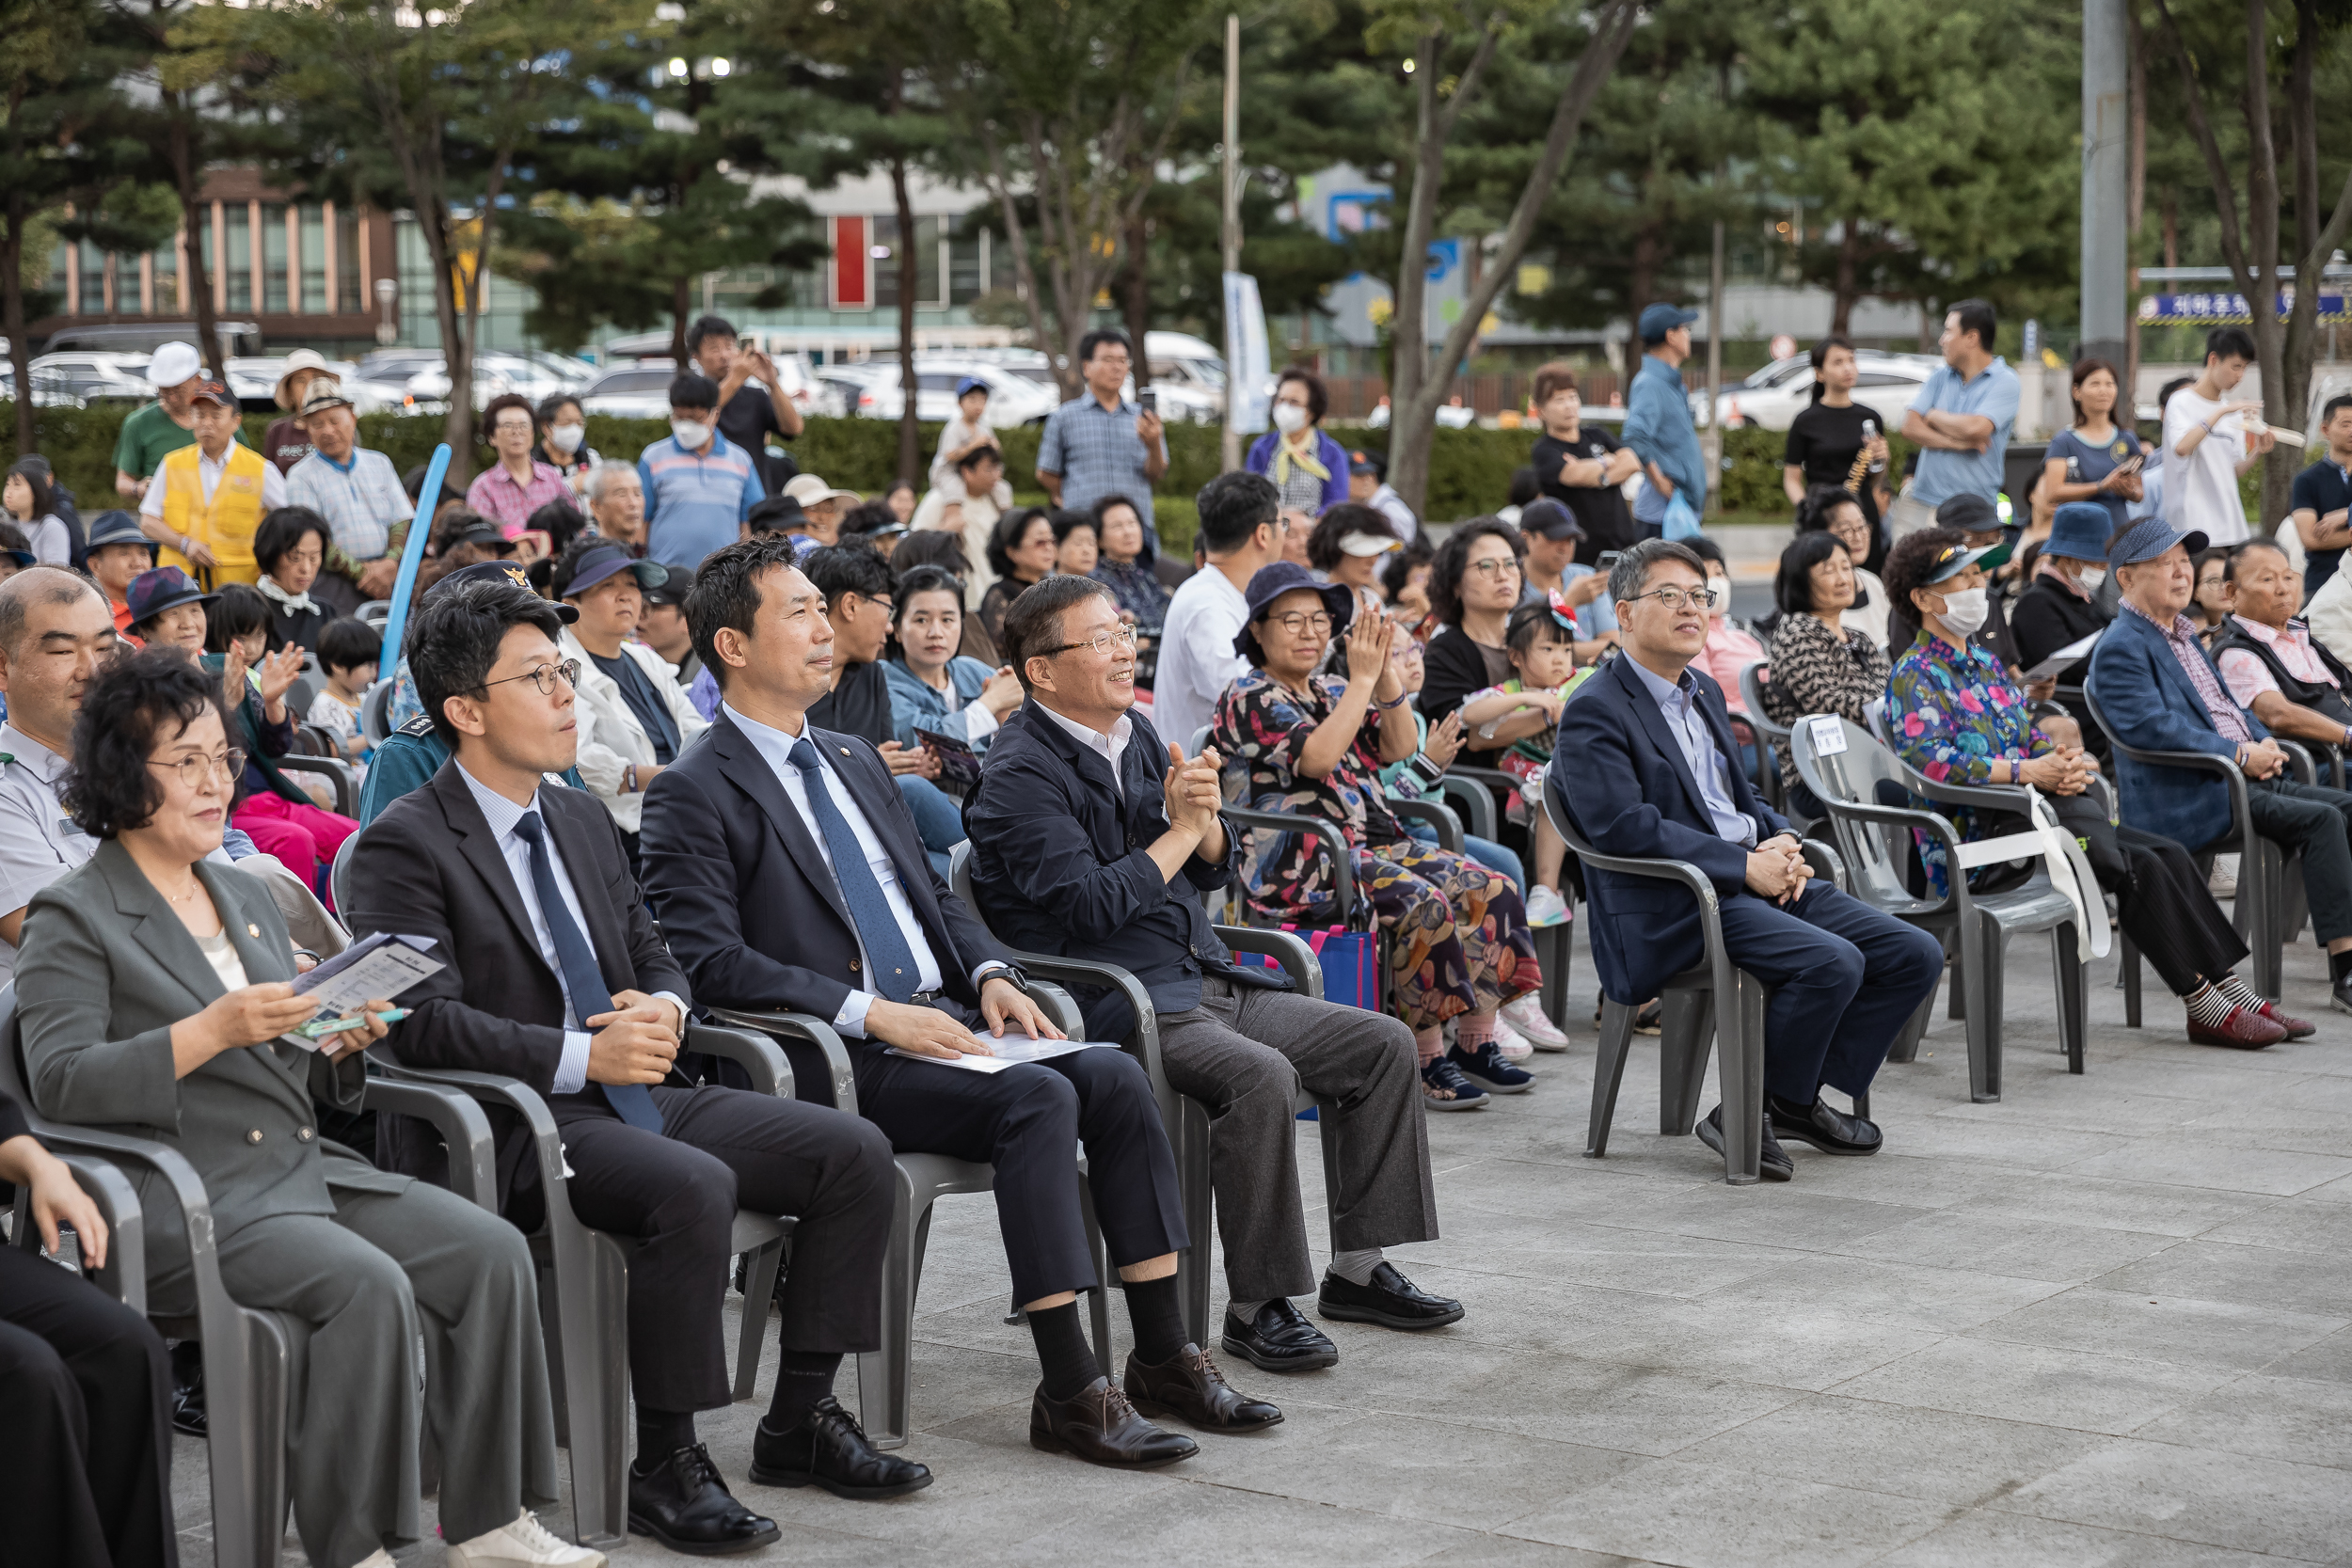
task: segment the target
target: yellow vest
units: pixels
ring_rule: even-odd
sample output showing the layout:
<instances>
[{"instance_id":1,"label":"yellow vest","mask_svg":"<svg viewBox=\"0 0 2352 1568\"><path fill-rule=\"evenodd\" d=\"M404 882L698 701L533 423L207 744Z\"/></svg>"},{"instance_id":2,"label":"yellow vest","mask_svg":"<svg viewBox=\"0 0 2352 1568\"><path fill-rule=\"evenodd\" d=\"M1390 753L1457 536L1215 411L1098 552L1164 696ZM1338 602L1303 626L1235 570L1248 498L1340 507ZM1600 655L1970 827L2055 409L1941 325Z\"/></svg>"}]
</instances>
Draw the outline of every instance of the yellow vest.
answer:
<instances>
[{"instance_id":1,"label":"yellow vest","mask_svg":"<svg viewBox=\"0 0 2352 1568\"><path fill-rule=\"evenodd\" d=\"M177 565L209 588L231 581L252 584L260 575L252 544L263 513L262 500L264 458L251 448L232 443L225 468L209 504L205 499L199 468L201 448L193 444L166 455L155 479L166 487L162 518L171 531L204 543L214 554L215 565L200 570L177 549L160 547L157 565Z\"/></svg>"}]
</instances>

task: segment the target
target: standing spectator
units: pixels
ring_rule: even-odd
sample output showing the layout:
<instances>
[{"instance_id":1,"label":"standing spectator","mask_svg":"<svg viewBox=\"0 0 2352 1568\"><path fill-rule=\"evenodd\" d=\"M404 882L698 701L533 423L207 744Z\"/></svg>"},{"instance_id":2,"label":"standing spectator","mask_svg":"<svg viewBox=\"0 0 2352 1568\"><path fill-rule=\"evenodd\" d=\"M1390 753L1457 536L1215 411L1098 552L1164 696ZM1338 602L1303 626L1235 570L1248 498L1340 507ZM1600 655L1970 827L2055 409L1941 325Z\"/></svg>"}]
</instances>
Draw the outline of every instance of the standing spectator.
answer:
<instances>
[{"instance_id":1,"label":"standing spectator","mask_svg":"<svg viewBox=\"0 0 2352 1568\"><path fill-rule=\"evenodd\" d=\"M992 641L1001 645L1001 625L1006 609L1023 592L1054 572L1057 553L1056 515L1043 508L1026 508L1009 513L999 521L988 546L988 561L996 579L982 597L977 614Z\"/></svg>"},{"instance_id":2,"label":"standing spectator","mask_svg":"<svg viewBox=\"0 0 2352 1568\"><path fill-rule=\"evenodd\" d=\"M695 568L707 554L735 541L755 504L764 499L756 451L731 443L715 423L720 386L700 373L689 371L673 379L669 393L672 435L645 448L639 460L649 558L673 565Z\"/></svg>"},{"instance_id":3,"label":"standing spectator","mask_svg":"<svg viewBox=\"0 0 2352 1568\"><path fill-rule=\"evenodd\" d=\"M969 607L976 609L996 575L986 563L986 554L997 523L1011 506L1011 490L1004 479L1004 459L995 445L977 444L963 451L954 464L954 495L944 485L931 490L917 508L912 527L916 531L943 531L961 537L966 558L979 563L966 580Z\"/></svg>"},{"instance_id":4,"label":"standing spectator","mask_svg":"<svg viewBox=\"0 0 2352 1568\"><path fill-rule=\"evenodd\" d=\"M1980 299L1966 299L1948 308L1939 343L1946 363L1930 376L1906 410L1902 433L1919 450L1915 474L1893 505L1889 516L1890 544L1909 532L1937 525L1937 509L1955 495L1976 495L1992 503L2002 492L2004 460L2019 402L2019 385L2014 372L1993 352L1998 325L1993 306Z\"/></svg>"},{"instance_id":5,"label":"standing spectator","mask_svg":"<svg viewBox=\"0 0 2352 1568\"><path fill-rule=\"evenodd\" d=\"M203 574L208 582L250 582L258 574L250 546L262 515L287 504L287 481L273 465L235 440L240 416L237 400L222 383L205 381L191 393L197 441L167 454L141 499L142 526L148 536L167 546L159 553L163 564Z\"/></svg>"},{"instance_id":6,"label":"standing spectator","mask_svg":"<svg viewBox=\"0 0 2352 1568\"><path fill-rule=\"evenodd\" d=\"M1011 671L957 655L963 617L960 584L941 566L921 566L899 575L896 584L890 657L884 667L891 697L893 737L902 748L922 750L918 727L960 739L983 754L1004 718L1021 705L1024 689Z\"/></svg>"},{"instance_id":7,"label":"standing spectator","mask_svg":"<svg viewBox=\"0 0 2352 1568\"><path fill-rule=\"evenodd\" d=\"M1890 663L1880 640L1851 624L1851 610L1858 575L1851 564L1852 547L1826 529L1801 533L1782 554L1774 588L1774 601L1780 611L1770 646L1770 666L1761 692L1766 715L1785 726L1808 714L1836 714L1867 727L1871 708L1883 705ZM1789 805L1803 820L1819 820L1828 813L1796 769L1789 746L1780 741L1777 758Z\"/></svg>"},{"instance_id":8,"label":"standing spectator","mask_svg":"<svg viewBox=\"0 0 2352 1568\"><path fill-rule=\"evenodd\" d=\"M1178 588L1167 607L1153 693L1153 726L1190 753L1196 734L1209 725L1229 685L1248 667L1234 643L1250 618L1244 590L1259 569L1280 558L1288 519L1281 515L1279 492L1267 478L1244 471L1219 475L1198 493L1199 540L1207 562Z\"/></svg>"},{"instance_id":9,"label":"standing spectator","mask_svg":"<svg viewBox=\"0 0 2352 1568\"><path fill-rule=\"evenodd\" d=\"M1121 397L1132 363L1127 337L1113 329L1096 329L1081 338L1077 354L1086 392L1059 406L1048 419L1037 463L1037 476L1057 507L1084 511L1106 495L1122 494L1133 499L1147 527L1155 528L1150 490L1168 467L1168 451L1160 417Z\"/></svg>"},{"instance_id":10,"label":"standing spectator","mask_svg":"<svg viewBox=\"0 0 2352 1568\"><path fill-rule=\"evenodd\" d=\"M274 389L275 405L284 412L266 428L262 443L262 455L283 473L288 473L314 449L299 413L312 387L323 381L330 387L340 386L340 377L330 371L325 358L313 349L298 348L288 354Z\"/></svg>"},{"instance_id":11,"label":"standing spectator","mask_svg":"<svg viewBox=\"0 0 2352 1568\"><path fill-rule=\"evenodd\" d=\"M964 499L966 494L961 472L961 460L969 453L983 449L1001 449L1001 442L985 416L991 393L987 382L967 375L957 386L957 413L944 424L935 455L929 470L929 483L950 503ZM1000 511L1012 505L1012 492L999 475L993 494L995 508Z\"/></svg>"},{"instance_id":12,"label":"standing spectator","mask_svg":"<svg viewBox=\"0 0 2352 1568\"><path fill-rule=\"evenodd\" d=\"M501 525L511 538L528 529L532 512L568 493L564 478L552 466L532 457L538 421L532 404L520 394L507 393L492 399L484 409L480 421L484 437L498 458L495 464L474 479L467 493L468 506Z\"/></svg>"},{"instance_id":13,"label":"standing spectator","mask_svg":"<svg viewBox=\"0 0 2352 1568\"><path fill-rule=\"evenodd\" d=\"M635 560L620 548L596 538L582 538L556 560L550 582L555 598L578 612L556 640L561 657L580 664L574 684L579 728L576 762L581 777L612 816L633 868L645 789L707 726L658 652L634 640L642 609L642 590L664 582L668 572L660 562Z\"/></svg>"},{"instance_id":14,"label":"standing spectator","mask_svg":"<svg viewBox=\"0 0 2352 1568\"><path fill-rule=\"evenodd\" d=\"M1860 378L1854 347L1849 339L1835 335L1822 339L1810 353L1815 376L1811 404L1796 416L1788 430L1784 455L1784 490L1792 505L1802 505L1812 487L1830 486L1845 490L1855 498L1871 538L1869 560L1854 557L1851 563L1876 571L1885 548L1880 523L1885 501L1889 450L1875 409L1856 404L1851 394Z\"/></svg>"},{"instance_id":15,"label":"standing spectator","mask_svg":"<svg viewBox=\"0 0 2352 1568\"><path fill-rule=\"evenodd\" d=\"M373 746L358 724L365 692L377 677L382 650L381 637L374 627L355 617L343 617L328 622L319 634L317 652L325 681L304 719L305 722L326 729L335 736L342 756L359 768L364 781L366 762Z\"/></svg>"},{"instance_id":16,"label":"standing spectator","mask_svg":"<svg viewBox=\"0 0 2352 1568\"><path fill-rule=\"evenodd\" d=\"M4 487L0 487L0 504L15 522L39 563L64 566L72 564L72 538L67 523L56 514L54 497L54 479L47 460L36 455L20 458L8 467Z\"/></svg>"},{"instance_id":17,"label":"standing spectator","mask_svg":"<svg viewBox=\"0 0 2352 1568\"><path fill-rule=\"evenodd\" d=\"M691 683L702 668L683 609L686 596L691 590L694 574L687 568L671 568L663 581L641 589L643 603L637 636L673 667L673 672L681 688Z\"/></svg>"},{"instance_id":18,"label":"standing spectator","mask_svg":"<svg viewBox=\"0 0 2352 1568\"><path fill-rule=\"evenodd\" d=\"M270 607L265 627L266 649L273 654L290 645L315 654L322 627L333 617L311 598L310 590L317 579L326 552L328 528L325 520L306 508L288 506L270 513L255 536L254 551L260 573L254 584Z\"/></svg>"},{"instance_id":19,"label":"standing spectator","mask_svg":"<svg viewBox=\"0 0 2352 1568\"><path fill-rule=\"evenodd\" d=\"M1627 507L1622 485L1641 470L1641 459L1600 425L1582 425L1581 393L1572 366L1555 361L1536 370L1533 396L1544 434L1534 443L1530 461L1541 494L1552 498L1573 515L1592 553L1628 548L1641 535ZM1601 597L1607 626L1615 625ZM1580 637L1592 635L1583 629L1580 613ZM1518 525L1526 530L1524 506Z\"/></svg>"},{"instance_id":20,"label":"standing spectator","mask_svg":"<svg viewBox=\"0 0 2352 1568\"><path fill-rule=\"evenodd\" d=\"M2233 699L2276 735L2337 748L2352 748L2352 673L2328 650L2312 641L2308 626L2296 616L2300 589L2283 549L2270 539L2249 540L2233 549L2228 570L2232 613L2214 647L2217 666Z\"/></svg>"},{"instance_id":21,"label":"standing spectator","mask_svg":"<svg viewBox=\"0 0 2352 1568\"><path fill-rule=\"evenodd\" d=\"M2245 328L2225 325L2209 332L2201 375L2165 404L2162 428L2169 470L2162 515L2171 530L2201 531L2215 546L2230 546L2249 537L2249 530L2238 483L2277 443L2267 428L2249 434L2243 420L2250 415L2259 422L2263 404L2259 399L2230 399L2255 359L2256 346Z\"/></svg>"},{"instance_id":22,"label":"standing spectator","mask_svg":"<svg viewBox=\"0 0 2352 1568\"><path fill-rule=\"evenodd\" d=\"M1419 520L1400 495L1385 482L1385 459L1378 454L1363 451L1350 451L1348 499L1376 508L1385 515L1400 538L1410 544L1419 535Z\"/></svg>"},{"instance_id":23,"label":"standing spectator","mask_svg":"<svg viewBox=\"0 0 2352 1568\"><path fill-rule=\"evenodd\" d=\"M1708 478L1679 368L1692 353L1690 324L1698 319L1698 311L1658 302L1644 309L1638 325L1645 351L1630 391L1622 439L1641 459L1648 479L1634 504L1633 515L1650 536L1681 536L1698 531L1705 506Z\"/></svg>"},{"instance_id":24,"label":"standing spectator","mask_svg":"<svg viewBox=\"0 0 2352 1568\"><path fill-rule=\"evenodd\" d=\"M299 407L303 430L313 449L286 477L287 503L305 507L326 519L331 531L324 572L313 593L336 613L352 613L361 602L389 598L396 579L400 554L416 509L389 458L381 452L358 447L354 407L336 383L314 387Z\"/></svg>"},{"instance_id":25,"label":"standing spectator","mask_svg":"<svg viewBox=\"0 0 2352 1568\"><path fill-rule=\"evenodd\" d=\"M2326 446L2322 455L2296 478L2291 495L2291 515L2306 552L2304 596L2307 605L2338 571L2344 548L2352 543L2352 393L2331 397L2322 408L2320 429Z\"/></svg>"},{"instance_id":26,"label":"standing spectator","mask_svg":"<svg viewBox=\"0 0 2352 1568\"><path fill-rule=\"evenodd\" d=\"M153 568L158 546L146 536L130 512L111 510L99 514L91 525L87 559L88 573L108 600L118 632L126 632L132 623L128 596L131 584L138 575Z\"/></svg>"},{"instance_id":27,"label":"standing spectator","mask_svg":"<svg viewBox=\"0 0 2352 1568\"><path fill-rule=\"evenodd\" d=\"M706 314L689 326L686 342L691 368L716 386L717 428L729 444L750 457L763 495L776 495L800 470L787 453L768 454L768 436L788 441L803 433L803 415L781 386L780 374L771 357L763 351L742 347L736 328L723 318Z\"/></svg>"},{"instance_id":28,"label":"standing spectator","mask_svg":"<svg viewBox=\"0 0 2352 1568\"><path fill-rule=\"evenodd\" d=\"M1139 649L1148 652L1156 642L1169 605L1170 590L1159 581L1155 569L1158 541L1154 532L1145 527L1136 504L1120 495L1099 499L1094 508L1099 551L1098 561L1090 575L1109 587L1122 612L1137 629Z\"/></svg>"},{"instance_id":29,"label":"standing spectator","mask_svg":"<svg viewBox=\"0 0 2352 1568\"><path fill-rule=\"evenodd\" d=\"M2054 508L2079 502L2096 503L2107 516L2109 535L2125 527L2129 505L2144 498L2138 470L2145 458L2145 449L2135 433L2120 428L2113 416L2119 400L2120 379L2113 366L2102 358L2086 358L2074 365L2072 375L2073 425L2052 438L2046 449L2041 493Z\"/></svg>"},{"instance_id":30,"label":"standing spectator","mask_svg":"<svg viewBox=\"0 0 2352 1568\"><path fill-rule=\"evenodd\" d=\"M584 498L589 475L603 462L599 453L585 442L586 428L585 416L578 398L560 392L545 398L536 408L540 439L530 453L533 460L557 469L571 496Z\"/></svg>"},{"instance_id":31,"label":"standing spectator","mask_svg":"<svg viewBox=\"0 0 2352 1568\"><path fill-rule=\"evenodd\" d=\"M1291 367L1280 373L1273 397L1270 415L1275 427L1253 443L1246 461L1247 469L1274 479L1292 525L1292 536L1301 539L1325 510L1348 499L1347 451L1321 428L1328 408L1328 393L1319 376L1301 367Z\"/></svg>"},{"instance_id":32,"label":"standing spectator","mask_svg":"<svg viewBox=\"0 0 2352 1568\"><path fill-rule=\"evenodd\" d=\"M1800 537L1816 531L1829 532L1843 546L1850 564L1866 560L1872 550L1883 548L1883 535L1867 522L1859 498L1839 486L1820 485L1810 491L1797 509L1797 531ZM1887 638L1888 612L1884 586L1875 572L1855 563L1852 567L1854 596L1842 614L1842 626L1863 633L1875 646L1884 649ZM1780 604L1781 613L1789 612Z\"/></svg>"},{"instance_id":33,"label":"standing spectator","mask_svg":"<svg viewBox=\"0 0 2352 1568\"><path fill-rule=\"evenodd\" d=\"M637 467L625 462L599 462L589 472L583 491L596 531L609 542L621 546L636 558L643 558L646 554L645 493Z\"/></svg>"},{"instance_id":34,"label":"standing spectator","mask_svg":"<svg viewBox=\"0 0 2352 1568\"><path fill-rule=\"evenodd\" d=\"M121 496L144 499L165 456L195 442L194 392L204 375L201 358L194 345L175 341L160 346L150 359L146 377L156 388L157 401L134 412L124 421L115 449L116 490Z\"/></svg>"},{"instance_id":35,"label":"standing spectator","mask_svg":"<svg viewBox=\"0 0 2352 1568\"><path fill-rule=\"evenodd\" d=\"M1618 630L1613 608L1606 596L1606 578L1577 560L1588 541L1587 530L1568 507L1548 496L1525 505L1518 525L1526 545L1520 603L1549 603L1554 594L1569 608L1575 617L1576 658L1592 662L1617 641Z\"/></svg>"}]
</instances>

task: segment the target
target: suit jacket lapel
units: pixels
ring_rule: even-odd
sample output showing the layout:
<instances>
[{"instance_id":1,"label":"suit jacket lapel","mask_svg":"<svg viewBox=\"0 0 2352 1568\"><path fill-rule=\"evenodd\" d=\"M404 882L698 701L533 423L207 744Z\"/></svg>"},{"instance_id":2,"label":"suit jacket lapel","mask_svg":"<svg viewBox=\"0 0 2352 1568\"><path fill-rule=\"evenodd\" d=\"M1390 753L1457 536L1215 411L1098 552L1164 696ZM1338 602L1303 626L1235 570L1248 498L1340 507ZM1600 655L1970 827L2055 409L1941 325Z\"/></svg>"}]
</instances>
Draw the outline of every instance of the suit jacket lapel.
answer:
<instances>
[{"instance_id":1,"label":"suit jacket lapel","mask_svg":"<svg viewBox=\"0 0 2352 1568\"><path fill-rule=\"evenodd\" d=\"M1632 666L1629 656L1622 656L1612 663L1621 687L1626 690L1639 720L1654 743L1665 756L1700 821L1712 827L1713 817L1703 798L1681 746L1656 699Z\"/></svg>"},{"instance_id":2,"label":"suit jacket lapel","mask_svg":"<svg viewBox=\"0 0 2352 1568\"><path fill-rule=\"evenodd\" d=\"M806 879L850 931L857 928L838 893L837 885L806 824L757 747L723 713L707 733L721 760L721 771L757 805Z\"/></svg>"},{"instance_id":3,"label":"suit jacket lapel","mask_svg":"<svg viewBox=\"0 0 2352 1568\"><path fill-rule=\"evenodd\" d=\"M445 763L428 784L440 803L448 827L465 845L460 858L483 879L493 902L506 917L523 951L545 961L538 939L526 914L519 891L501 846L453 760Z\"/></svg>"},{"instance_id":4,"label":"suit jacket lapel","mask_svg":"<svg viewBox=\"0 0 2352 1568\"><path fill-rule=\"evenodd\" d=\"M2176 704L2188 713L2210 723L2210 716L2203 701L2161 628L2145 617L2124 610L2119 612L2119 618L2128 617L2139 621L2141 636L2151 644L2152 660L2161 678L2169 683Z\"/></svg>"}]
</instances>

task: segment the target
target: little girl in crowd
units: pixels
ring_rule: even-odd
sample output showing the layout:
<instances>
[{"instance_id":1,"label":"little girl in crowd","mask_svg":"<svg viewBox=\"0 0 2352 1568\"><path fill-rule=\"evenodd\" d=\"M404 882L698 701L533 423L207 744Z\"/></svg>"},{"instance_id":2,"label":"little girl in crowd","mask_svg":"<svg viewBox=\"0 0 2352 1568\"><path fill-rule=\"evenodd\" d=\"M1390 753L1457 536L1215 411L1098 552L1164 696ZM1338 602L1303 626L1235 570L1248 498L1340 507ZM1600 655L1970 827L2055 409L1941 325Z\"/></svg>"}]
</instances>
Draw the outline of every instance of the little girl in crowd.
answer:
<instances>
[{"instance_id":1,"label":"little girl in crowd","mask_svg":"<svg viewBox=\"0 0 2352 1568\"><path fill-rule=\"evenodd\" d=\"M319 631L318 661L326 680L304 721L326 729L335 736L343 754L363 776L372 747L359 726L363 695L376 677L382 648L380 633L354 616L332 620Z\"/></svg>"},{"instance_id":2,"label":"little girl in crowd","mask_svg":"<svg viewBox=\"0 0 2352 1568\"><path fill-rule=\"evenodd\" d=\"M1573 647L1575 612L1556 592L1544 600L1520 605L1506 625L1506 649L1515 674L1501 684L1471 694L1459 708L1464 725L1486 739L1510 739L1513 743L1498 756L1497 767L1519 780L1522 787L1506 807L1510 820L1530 825L1535 851L1534 879L1526 898L1529 924L1537 927L1557 925L1570 918L1560 886L1565 847L1542 807L1541 794L1563 705L1592 670L1577 670Z\"/></svg>"}]
</instances>

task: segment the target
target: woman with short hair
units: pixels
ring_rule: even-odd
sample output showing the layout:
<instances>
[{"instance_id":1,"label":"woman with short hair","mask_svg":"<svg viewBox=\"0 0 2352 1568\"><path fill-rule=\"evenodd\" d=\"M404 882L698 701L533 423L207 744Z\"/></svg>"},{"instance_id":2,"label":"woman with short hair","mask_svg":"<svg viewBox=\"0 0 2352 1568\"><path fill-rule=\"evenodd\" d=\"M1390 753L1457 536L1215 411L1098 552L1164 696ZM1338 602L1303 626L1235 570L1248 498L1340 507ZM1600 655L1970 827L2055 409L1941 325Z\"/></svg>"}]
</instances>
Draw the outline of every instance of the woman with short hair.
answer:
<instances>
[{"instance_id":1,"label":"woman with short hair","mask_svg":"<svg viewBox=\"0 0 2352 1568\"><path fill-rule=\"evenodd\" d=\"M1825 529L1801 533L1782 553L1773 595L1780 613L1771 641L1769 667L1761 694L1766 716L1786 727L1807 714L1834 714L1867 728L1869 709L1884 703L1890 666L1886 653L1869 634L1850 621L1858 578L1851 547L1841 534ZM1820 819L1827 811L1797 772L1788 742L1774 742L1789 808L1798 818Z\"/></svg>"},{"instance_id":2,"label":"woman with short hair","mask_svg":"<svg viewBox=\"0 0 2352 1568\"><path fill-rule=\"evenodd\" d=\"M331 542L331 531L325 518L307 507L283 507L266 515L255 536L254 550L259 575L254 585L270 608L265 626L267 652L275 653L290 645L315 654L320 634L333 613L310 597Z\"/></svg>"},{"instance_id":3,"label":"woman with short hair","mask_svg":"<svg viewBox=\"0 0 2352 1568\"><path fill-rule=\"evenodd\" d=\"M1004 612L1022 592L1054 572L1057 549L1054 514L1045 508L1020 508L1003 515L991 534L987 550L988 563L996 577L981 598L977 616L993 643L1000 641Z\"/></svg>"},{"instance_id":4,"label":"woman with short hair","mask_svg":"<svg viewBox=\"0 0 2352 1568\"><path fill-rule=\"evenodd\" d=\"M1248 471L1265 475L1277 484L1281 511L1293 515L1292 532L1300 536L1323 512L1349 499L1349 459L1346 449L1321 428L1330 406L1327 389L1318 374L1301 366L1285 368L1278 378L1269 415L1275 427L1253 444L1244 464Z\"/></svg>"}]
</instances>

